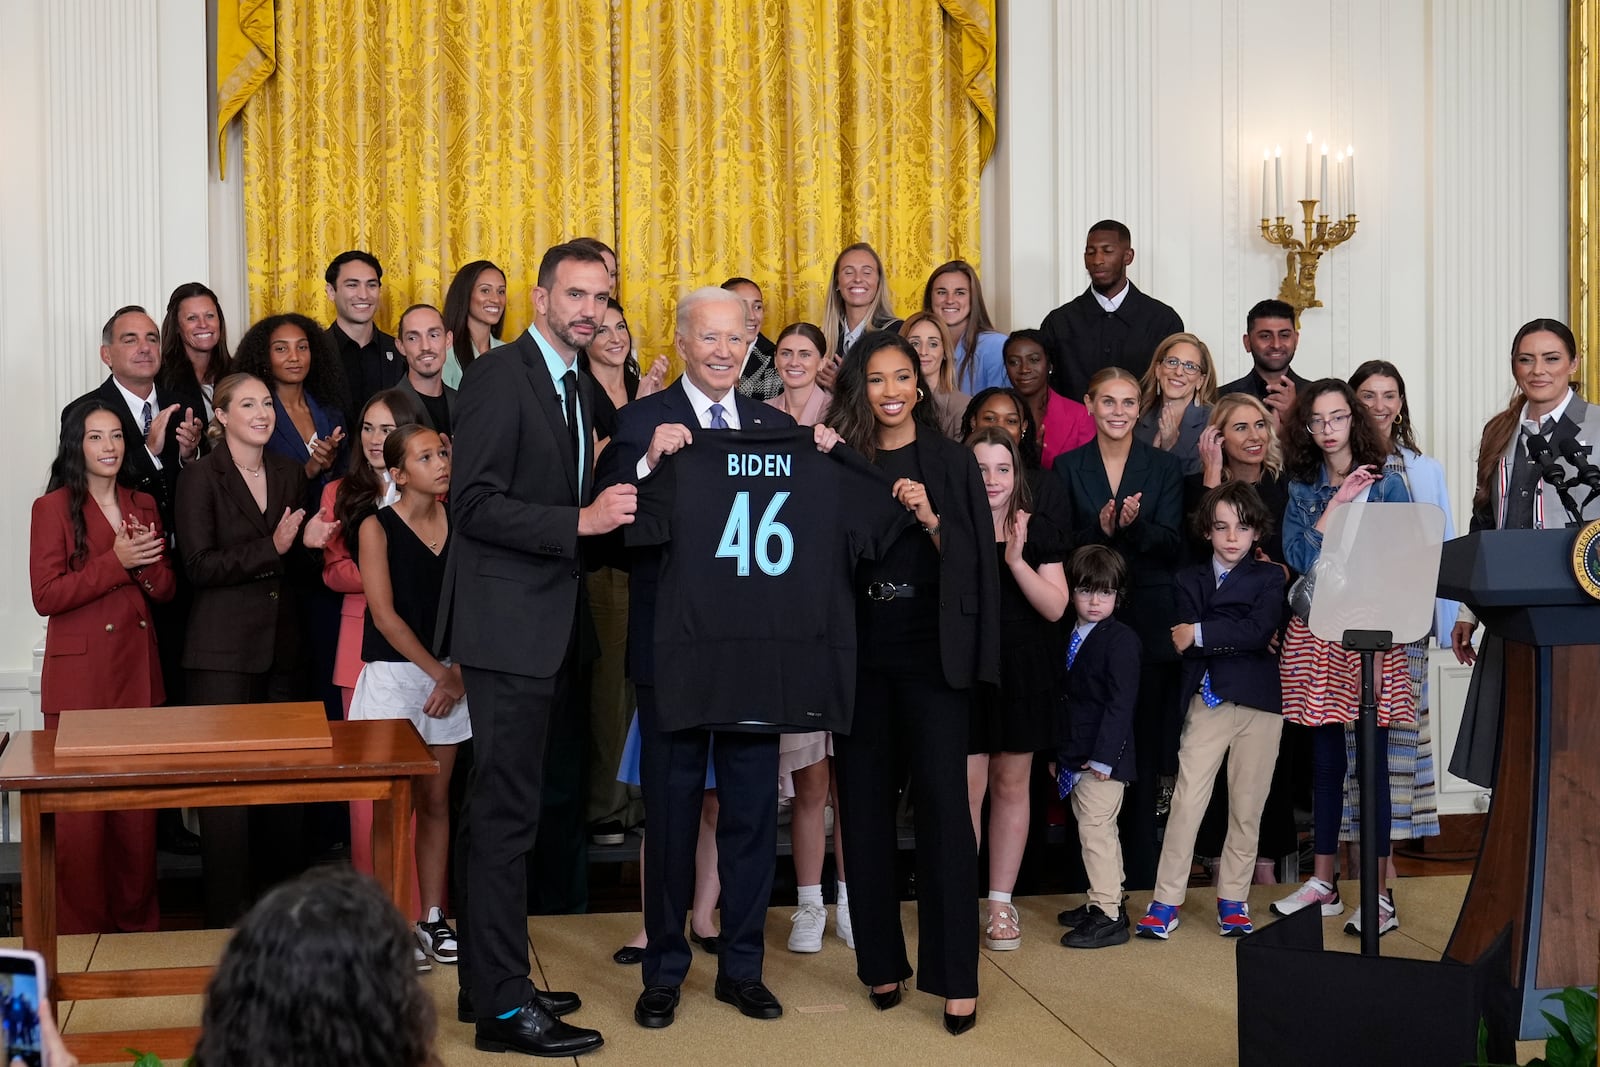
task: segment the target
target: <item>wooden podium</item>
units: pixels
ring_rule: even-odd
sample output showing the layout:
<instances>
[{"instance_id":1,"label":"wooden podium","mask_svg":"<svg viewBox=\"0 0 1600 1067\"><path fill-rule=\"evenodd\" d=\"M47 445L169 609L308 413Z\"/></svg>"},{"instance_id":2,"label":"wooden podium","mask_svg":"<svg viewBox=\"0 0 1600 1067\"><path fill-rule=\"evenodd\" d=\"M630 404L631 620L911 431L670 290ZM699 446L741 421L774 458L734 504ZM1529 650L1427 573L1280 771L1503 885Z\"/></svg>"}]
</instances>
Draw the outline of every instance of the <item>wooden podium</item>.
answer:
<instances>
[{"instance_id":1,"label":"wooden podium","mask_svg":"<svg viewBox=\"0 0 1600 1067\"><path fill-rule=\"evenodd\" d=\"M1512 982L1521 1000L1521 1037L1542 1038L1549 1032L1540 1012L1546 996L1566 986L1592 985L1600 889L1600 835L1594 831L1600 811L1600 604L1583 593L1574 576L1571 560L1576 530L1482 531L1447 543L1441 561L1439 595L1468 603L1489 631L1505 641L1504 710L1494 791L1482 849L1445 957L1465 963L1475 960L1507 925L1512 930Z\"/></svg>"},{"instance_id":2,"label":"wooden podium","mask_svg":"<svg viewBox=\"0 0 1600 1067\"><path fill-rule=\"evenodd\" d=\"M377 878L398 906L404 908L409 894L411 777L437 773L438 767L409 719L327 723L331 743L323 747L165 752L84 756L57 755L55 730L18 733L0 756L0 788L21 793L22 876L24 945L44 956L53 1000L70 1001L204 993L211 967L165 968L61 974L57 971L55 851L55 813L358 800L374 801L374 867ZM130 1045L172 1060L190 1055L199 1028L64 1034L67 1045L84 1063L123 1060ZM212 727L225 729L229 714L259 744L259 718L286 706L246 705L218 709Z\"/></svg>"}]
</instances>

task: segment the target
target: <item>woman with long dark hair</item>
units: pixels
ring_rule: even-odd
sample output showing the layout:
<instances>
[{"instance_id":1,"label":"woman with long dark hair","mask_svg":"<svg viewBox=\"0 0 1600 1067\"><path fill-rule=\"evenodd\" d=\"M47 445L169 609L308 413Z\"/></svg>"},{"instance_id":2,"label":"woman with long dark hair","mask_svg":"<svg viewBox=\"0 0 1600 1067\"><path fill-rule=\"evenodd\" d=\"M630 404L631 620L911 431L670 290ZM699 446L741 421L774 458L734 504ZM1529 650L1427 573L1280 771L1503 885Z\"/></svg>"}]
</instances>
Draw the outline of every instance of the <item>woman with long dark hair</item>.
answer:
<instances>
[{"instance_id":1,"label":"woman with long dark hair","mask_svg":"<svg viewBox=\"0 0 1600 1067\"><path fill-rule=\"evenodd\" d=\"M965 1033L976 1023L978 942L969 911L978 887L977 850L964 790L974 685L999 682L999 596L992 520L981 476L972 453L944 437L936 423L916 352L904 338L882 330L867 332L849 351L840 370L827 424L892 479L895 498L919 520L896 540L882 558L860 568L856 710L851 733L834 739L841 814L851 845L851 913L857 949L857 974L880 1011L899 1003L901 983L910 975L896 889L896 797L909 763L917 839L918 989L944 998L945 1027L953 1034Z\"/></svg>"},{"instance_id":2,"label":"woman with long dark hair","mask_svg":"<svg viewBox=\"0 0 1600 1067\"><path fill-rule=\"evenodd\" d=\"M166 699L150 604L171 599L176 585L155 500L118 482L126 447L120 413L99 399L89 398L67 412L46 493L33 503L30 536L30 583L35 611L48 618L40 695L46 730L58 728L62 712L87 708L136 708L160 705ZM57 885L58 929L63 933L155 931L159 920L156 890L156 814L154 810L58 814Z\"/></svg>"},{"instance_id":3,"label":"woman with long dark hair","mask_svg":"<svg viewBox=\"0 0 1600 1067\"><path fill-rule=\"evenodd\" d=\"M1537 431L1553 442L1575 438L1590 448L1600 439L1600 405L1587 404L1573 387L1581 369L1573 333L1564 323L1541 317L1521 326L1511 345L1510 362L1515 384L1509 404L1485 424L1479 448L1470 530L1559 527L1565 523L1565 513L1555 491L1542 482L1538 465L1527 455L1527 434ZM1457 661L1474 666L1463 718L1449 769L1454 774L1486 788L1493 788L1504 693L1504 644L1496 635L1486 635L1476 653L1471 642L1478 619L1462 604L1450 636ZM1584 509L1584 519L1600 517L1599 498Z\"/></svg>"},{"instance_id":4,"label":"woman with long dark hair","mask_svg":"<svg viewBox=\"0 0 1600 1067\"><path fill-rule=\"evenodd\" d=\"M488 259L471 261L459 269L446 292L442 315L445 326L454 338L442 372L445 387L458 389L465 369L476 358L507 343L502 337L507 290L507 281L504 272Z\"/></svg>"},{"instance_id":5,"label":"woman with long dark hair","mask_svg":"<svg viewBox=\"0 0 1600 1067\"><path fill-rule=\"evenodd\" d=\"M304 315L290 313L270 316L254 324L239 343L234 370L251 375L268 385L276 418L268 451L300 463L311 494L305 504L315 506L321 490L343 466L345 433L345 380L336 355L322 328Z\"/></svg>"},{"instance_id":6,"label":"woman with long dark hair","mask_svg":"<svg viewBox=\"0 0 1600 1067\"><path fill-rule=\"evenodd\" d=\"M207 424L211 417L212 396L216 383L232 371L232 361L228 350L226 321L215 293L199 281L178 285L170 295L161 329L162 346L158 385L162 392L177 397ZM209 446L202 436L200 447L203 451Z\"/></svg>"}]
</instances>

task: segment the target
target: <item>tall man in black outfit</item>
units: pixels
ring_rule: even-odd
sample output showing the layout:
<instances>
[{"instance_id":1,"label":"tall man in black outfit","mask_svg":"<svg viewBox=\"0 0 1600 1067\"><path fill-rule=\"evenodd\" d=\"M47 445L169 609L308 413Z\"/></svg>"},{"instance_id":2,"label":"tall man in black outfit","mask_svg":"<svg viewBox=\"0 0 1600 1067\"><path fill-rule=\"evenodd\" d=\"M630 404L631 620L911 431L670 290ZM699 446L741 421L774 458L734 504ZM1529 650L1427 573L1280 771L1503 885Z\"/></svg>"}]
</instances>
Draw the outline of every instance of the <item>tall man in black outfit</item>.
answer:
<instances>
[{"instance_id":1,"label":"tall man in black outfit","mask_svg":"<svg viewBox=\"0 0 1600 1067\"><path fill-rule=\"evenodd\" d=\"M777 1019L783 1008L762 982L765 919L773 878L777 811L771 795L778 766L778 735L770 732L715 731L704 729L662 730L658 716L654 646L659 551L635 552L630 577L628 670L636 686L641 740L641 782L646 810L644 914L647 937L642 974L644 989L635 1006L636 1022L657 1029L671 1024L692 956L683 929L693 894L695 848L708 749L714 762L720 803L717 836L721 897L721 945L714 993L752 1018ZM676 346L686 370L675 384L620 409L615 436L600 460L600 485L619 485L648 477L664 456L677 452L704 431L794 425L790 416L735 391L749 344L743 301L727 290L706 287L684 296L677 308ZM759 682L751 688L750 720L762 720Z\"/></svg>"},{"instance_id":2,"label":"tall man in black outfit","mask_svg":"<svg viewBox=\"0 0 1600 1067\"><path fill-rule=\"evenodd\" d=\"M539 991L529 980L526 861L538 833L547 733L558 707L570 700L581 624L587 624L578 538L606 533L632 521L637 490L627 484L594 495L591 475L593 382L573 365L578 351L589 343L608 301L611 280L597 252L560 244L544 254L533 296L537 319L515 343L469 367L458 394L451 508L453 542L441 596L440 632L463 671L473 729L475 757L456 847L465 859L465 899L458 901L461 939L459 1017L475 1020L478 1049L556 1056L587 1052L603 1043L599 1032L566 1025L556 1017L580 1007L576 994Z\"/></svg>"},{"instance_id":3,"label":"tall man in black outfit","mask_svg":"<svg viewBox=\"0 0 1600 1067\"><path fill-rule=\"evenodd\" d=\"M349 250L335 257L325 271L326 291L335 308L335 321L328 327L327 334L337 350L347 383L346 395L351 406L347 413L347 425L353 425L361 409L374 393L397 385L406 371L405 364L396 351L395 339L375 327L373 319L378 309L381 290L382 267L377 258L365 251Z\"/></svg>"},{"instance_id":4,"label":"tall man in black outfit","mask_svg":"<svg viewBox=\"0 0 1600 1067\"><path fill-rule=\"evenodd\" d=\"M1127 268L1135 258L1128 226L1113 219L1096 222L1088 232L1083 261L1092 283L1084 293L1048 314L1040 327L1049 344L1052 363L1051 386L1059 393L1081 403L1093 374L1114 364L1141 378L1148 369L1155 350L1163 339L1184 329L1182 320L1172 308L1139 290L1127 278Z\"/></svg>"},{"instance_id":5,"label":"tall man in black outfit","mask_svg":"<svg viewBox=\"0 0 1600 1067\"><path fill-rule=\"evenodd\" d=\"M1292 306L1281 300L1265 299L1253 306L1247 315L1247 329L1243 337L1244 348L1252 355L1253 367L1245 376L1220 388L1218 396L1236 392L1253 395L1267 406L1274 420L1275 427L1280 428L1283 415L1293 409L1297 394L1297 386L1306 384L1307 380L1293 371L1291 365L1297 349L1298 333Z\"/></svg>"}]
</instances>

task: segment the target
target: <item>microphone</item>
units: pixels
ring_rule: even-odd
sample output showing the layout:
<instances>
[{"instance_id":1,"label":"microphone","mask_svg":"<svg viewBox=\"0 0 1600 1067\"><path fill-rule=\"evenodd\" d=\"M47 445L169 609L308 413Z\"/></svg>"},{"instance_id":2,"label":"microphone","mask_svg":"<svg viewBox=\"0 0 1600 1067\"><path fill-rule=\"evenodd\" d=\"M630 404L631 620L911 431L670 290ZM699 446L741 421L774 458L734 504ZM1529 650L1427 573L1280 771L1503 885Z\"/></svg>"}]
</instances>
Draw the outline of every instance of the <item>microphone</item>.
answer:
<instances>
[{"instance_id":1,"label":"microphone","mask_svg":"<svg viewBox=\"0 0 1600 1067\"><path fill-rule=\"evenodd\" d=\"M1540 465L1543 481L1555 488L1569 519L1574 524L1581 523L1582 510L1573 499L1570 491L1575 482L1569 482L1548 441L1542 434L1532 433L1526 435L1527 454Z\"/></svg>"},{"instance_id":2,"label":"microphone","mask_svg":"<svg viewBox=\"0 0 1600 1067\"><path fill-rule=\"evenodd\" d=\"M1600 469L1589 459L1589 449L1573 437L1565 437L1558 440L1556 444L1562 456L1576 471L1578 480L1594 489L1600 489Z\"/></svg>"}]
</instances>

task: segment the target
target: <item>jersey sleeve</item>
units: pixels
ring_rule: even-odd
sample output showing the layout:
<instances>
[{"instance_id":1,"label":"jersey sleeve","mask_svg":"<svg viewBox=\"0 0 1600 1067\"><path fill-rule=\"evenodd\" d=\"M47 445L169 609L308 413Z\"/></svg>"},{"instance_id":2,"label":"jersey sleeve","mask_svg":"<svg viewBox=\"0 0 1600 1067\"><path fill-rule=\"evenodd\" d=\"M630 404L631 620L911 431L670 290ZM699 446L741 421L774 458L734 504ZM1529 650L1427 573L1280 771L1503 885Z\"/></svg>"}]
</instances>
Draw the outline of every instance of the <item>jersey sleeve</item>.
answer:
<instances>
[{"instance_id":1,"label":"jersey sleeve","mask_svg":"<svg viewBox=\"0 0 1600 1067\"><path fill-rule=\"evenodd\" d=\"M839 483L840 514L849 530L851 543L858 558L881 559L888 549L906 529L916 524L915 517L893 498L891 479L857 452L843 444L837 444L828 455L833 460Z\"/></svg>"},{"instance_id":2,"label":"jersey sleeve","mask_svg":"<svg viewBox=\"0 0 1600 1067\"><path fill-rule=\"evenodd\" d=\"M637 482L637 505L633 523L623 528L624 544L630 548L662 545L670 540L672 511L677 493L677 479L680 455L666 456L650 476Z\"/></svg>"}]
</instances>

